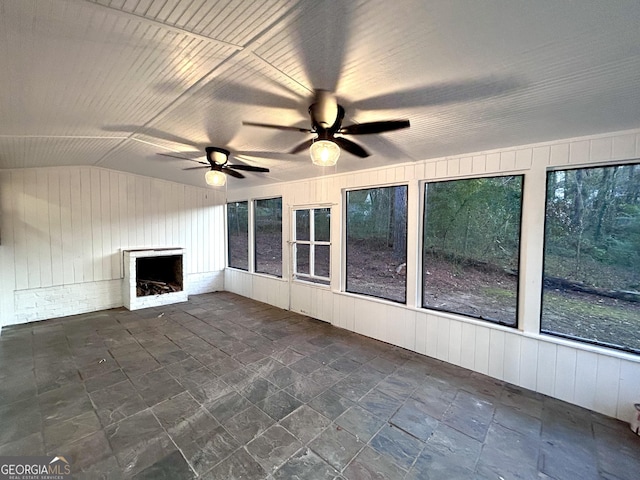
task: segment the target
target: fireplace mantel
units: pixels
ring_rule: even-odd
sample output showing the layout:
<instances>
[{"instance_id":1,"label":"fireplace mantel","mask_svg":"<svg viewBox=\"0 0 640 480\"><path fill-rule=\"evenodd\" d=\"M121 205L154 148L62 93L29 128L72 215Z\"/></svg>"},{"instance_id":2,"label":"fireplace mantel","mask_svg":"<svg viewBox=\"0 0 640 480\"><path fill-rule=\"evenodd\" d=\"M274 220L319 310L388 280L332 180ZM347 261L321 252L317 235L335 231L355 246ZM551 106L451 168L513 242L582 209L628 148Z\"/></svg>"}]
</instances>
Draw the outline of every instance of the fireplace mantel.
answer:
<instances>
[{"instance_id":1,"label":"fireplace mantel","mask_svg":"<svg viewBox=\"0 0 640 480\"><path fill-rule=\"evenodd\" d=\"M185 302L188 300L185 270L184 267L184 257L185 249L169 247L165 248L157 248L143 248L127 249L123 250L124 279L123 282L123 295L124 305L127 309L132 310L165 305L174 303ZM139 259L150 259L155 257L176 257L178 263L175 274L181 278L177 279L181 287L181 291L174 291L160 294L156 294L141 296L137 296L137 263Z\"/></svg>"}]
</instances>

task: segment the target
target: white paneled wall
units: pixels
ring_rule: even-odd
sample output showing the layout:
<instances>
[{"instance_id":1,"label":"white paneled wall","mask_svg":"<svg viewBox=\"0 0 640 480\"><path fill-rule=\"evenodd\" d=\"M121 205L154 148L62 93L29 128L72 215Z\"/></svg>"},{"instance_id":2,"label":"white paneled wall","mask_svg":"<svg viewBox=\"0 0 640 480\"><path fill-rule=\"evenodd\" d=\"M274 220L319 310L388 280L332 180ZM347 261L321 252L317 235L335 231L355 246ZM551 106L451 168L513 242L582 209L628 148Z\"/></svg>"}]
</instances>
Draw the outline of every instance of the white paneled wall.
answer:
<instances>
[{"instance_id":1,"label":"white paneled wall","mask_svg":"<svg viewBox=\"0 0 640 480\"><path fill-rule=\"evenodd\" d=\"M632 355L539 334L543 241L545 181L547 169L555 167L602 164L640 158L640 130L504 149L413 163L340 175L327 176L327 172L316 179L230 192L231 201L282 195L285 212L284 223L288 222L287 213L293 206L332 204L332 288L297 282L287 287L285 282L229 269L225 273L225 289L246 296L328 321L336 326L393 344L627 421L634 410L633 403L640 401L640 357ZM421 309L417 299L420 241L420 183L427 180L451 179L505 173L524 174L523 223L519 316L520 324L517 330L456 315ZM408 266L407 271L408 303L401 305L372 298L344 293L341 260L344 256L341 206L344 190L391 184L409 184ZM284 271L288 271L288 253L283 245ZM285 242L291 239L288 223L284 228Z\"/></svg>"},{"instance_id":2,"label":"white paneled wall","mask_svg":"<svg viewBox=\"0 0 640 480\"><path fill-rule=\"evenodd\" d=\"M201 293L223 288L224 250L224 198L221 192L93 167L61 167L50 168L10 170L0 171L0 263L2 267L0 283L0 326L90 311L122 305L122 295L117 293L122 275L121 249L140 247L184 247L186 251L185 273L189 276L190 293Z\"/></svg>"}]
</instances>

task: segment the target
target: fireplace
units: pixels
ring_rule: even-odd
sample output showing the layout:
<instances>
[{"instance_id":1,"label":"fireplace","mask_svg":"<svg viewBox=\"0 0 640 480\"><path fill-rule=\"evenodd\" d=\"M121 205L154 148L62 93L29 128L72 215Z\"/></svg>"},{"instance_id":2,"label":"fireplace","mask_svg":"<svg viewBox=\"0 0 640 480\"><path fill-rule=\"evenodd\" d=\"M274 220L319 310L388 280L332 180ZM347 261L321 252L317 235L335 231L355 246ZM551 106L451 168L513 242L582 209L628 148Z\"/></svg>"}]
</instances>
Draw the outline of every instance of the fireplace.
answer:
<instances>
[{"instance_id":1,"label":"fireplace","mask_svg":"<svg viewBox=\"0 0 640 480\"><path fill-rule=\"evenodd\" d=\"M130 310L152 307L187 301L188 297L185 284L184 265L184 248L154 248L152 249L139 249L123 250L124 276L123 288L124 306Z\"/></svg>"}]
</instances>

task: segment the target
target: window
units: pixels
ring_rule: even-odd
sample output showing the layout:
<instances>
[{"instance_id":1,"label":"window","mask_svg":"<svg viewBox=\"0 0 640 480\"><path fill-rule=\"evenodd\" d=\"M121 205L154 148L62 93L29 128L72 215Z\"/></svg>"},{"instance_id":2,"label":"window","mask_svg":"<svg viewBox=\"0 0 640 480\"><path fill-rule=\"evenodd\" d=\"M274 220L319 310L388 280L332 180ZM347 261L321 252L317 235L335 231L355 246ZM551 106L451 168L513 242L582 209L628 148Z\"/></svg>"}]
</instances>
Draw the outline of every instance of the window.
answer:
<instances>
[{"instance_id":1,"label":"window","mask_svg":"<svg viewBox=\"0 0 640 480\"><path fill-rule=\"evenodd\" d=\"M541 332L640 353L640 164L552 171L547 176L546 220L545 229L543 295Z\"/></svg>"},{"instance_id":2,"label":"window","mask_svg":"<svg viewBox=\"0 0 640 480\"><path fill-rule=\"evenodd\" d=\"M294 279L303 280L328 285L330 281L330 208L318 208L314 209L294 209Z\"/></svg>"},{"instance_id":3,"label":"window","mask_svg":"<svg viewBox=\"0 0 640 480\"><path fill-rule=\"evenodd\" d=\"M501 177L457 180L426 184L424 198L423 243L423 307L457 313L512 326L517 326L517 301L520 227L523 176L505 176Z\"/></svg>"},{"instance_id":4,"label":"window","mask_svg":"<svg viewBox=\"0 0 640 480\"><path fill-rule=\"evenodd\" d=\"M255 272L268 274L280 277L282 276L282 197L269 199L259 200L254 200L255 238Z\"/></svg>"},{"instance_id":5,"label":"window","mask_svg":"<svg viewBox=\"0 0 640 480\"><path fill-rule=\"evenodd\" d=\"M346 195L346 290L350 292L374 296L402 303L406 301L407 207L407 186L394 186L350 191Z\"/></svg>"},{"instance_id":6,"label":"window","mask_svg":"<svg viewBox=\"0 0 640 480\"><path fill-rule=\"evenodd\" d=\"M248 270L248 201L241 202L232 202L227 204L228 265L230 267L246 270Z\"/></svg>"}]
</instances>

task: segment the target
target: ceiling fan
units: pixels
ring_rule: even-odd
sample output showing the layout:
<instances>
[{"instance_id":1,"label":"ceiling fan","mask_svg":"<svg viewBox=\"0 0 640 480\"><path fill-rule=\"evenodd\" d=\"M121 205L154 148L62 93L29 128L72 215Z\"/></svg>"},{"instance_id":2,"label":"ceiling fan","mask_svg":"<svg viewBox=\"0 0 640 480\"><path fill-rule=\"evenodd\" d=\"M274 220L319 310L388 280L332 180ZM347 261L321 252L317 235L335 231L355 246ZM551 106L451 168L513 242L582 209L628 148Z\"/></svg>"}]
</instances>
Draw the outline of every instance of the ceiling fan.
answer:
<instances>
[{"instance_id":1,"label":"ceiling fan","mask_svg":"<svg viewBox=\"0 0 640 480\"><path fill-rule=\"evenodd\" d=\"M227 163L231 154L229 150L219 147L207 146L205 149L208 164L204 162L180 155L163 153L159 155L193 161L202 164L199 166L185 168L182 170L189 170L207 168L211 169L205 175L205 180L209 185L216 186L223 186L226 182L226 175L241 179L246 177L237 170L253 172L260 172L264 173L269 172L269 168L240 164L233 164Z\"/></svg>"},{"instance_id":2,"label":"ceiling fan","mask_svg":"<svg viewBox=\"0 0 640 480\"><path fill-rule=\"evenodd\" d=\"M345 115L345 109L337 103L337 99L331 92L324 90L315 90L315 100L308 109L311 121L311 128L304 128L269 124L254 122L243 122L244 125L270 128L316 134L315 138L309 139L293 148L289 153L296 154L306 149L310 149L312 159L314 163L324 166L334 165L340 152L340 148L358 157L365 158L370 155L362 146L342 136L345 135L360 135L381 133L411 127L408 119L379 121L341 126Z\"/></svg>"}]
</instances>

